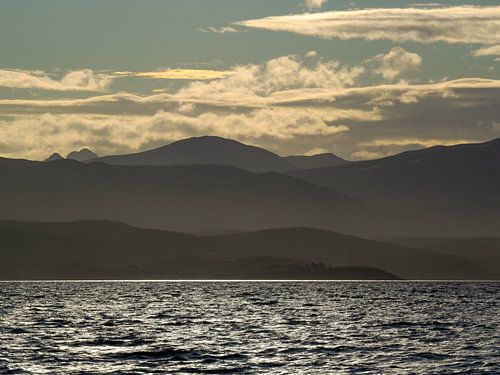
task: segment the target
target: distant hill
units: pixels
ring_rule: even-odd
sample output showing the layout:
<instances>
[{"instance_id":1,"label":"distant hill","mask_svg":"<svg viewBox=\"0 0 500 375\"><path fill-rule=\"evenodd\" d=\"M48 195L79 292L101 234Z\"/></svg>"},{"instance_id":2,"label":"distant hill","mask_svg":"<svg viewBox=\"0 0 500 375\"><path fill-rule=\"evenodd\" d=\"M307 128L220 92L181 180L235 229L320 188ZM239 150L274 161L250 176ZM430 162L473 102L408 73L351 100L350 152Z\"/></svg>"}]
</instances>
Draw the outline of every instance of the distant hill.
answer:
<instances>
[{"instance_id":1,"label":"distant hill","mask_svg":"<svg viewBox=\"0 0 500 375\"><path fill-rule=\"evenodd\" d=\"M96 159L98 156L97 154L86 148L85 148L78 151L73 151L68 154L66 158L69 159L78 161L82 162ZM55 152L54 153L44 160L44 162L50 162L65 159L59 153Z\"/></svg>"},{"instance_id":2,"label":"distant hill","mask_svg":"<svg viewBox=\"0 0 500 375\"><path fill-rule=\"evenodd\" d=\"M123 224L106 221L82 221L67 223L44 223L0 221L0 279L202 279L206 278L261 279L396 279L400 276L407 278L479 278L488 276L479 266L464 257L445 255L430 251L376 241L371 241L324 231L305 228L276 229L223 236L200 237L181 233L136 228Z\"/></svg>"},{"instance_id":3,"label":"distant hill","mask_svg":"<svg viewBox=\"0 0 500 375\"><path fill-rule=\"evenodd\" d=\"M4 168L2 169L4 170L0 169L0 173L8 171L17 170L19 171L23 169L23 168L27 168L40 165L41 164L40 162L22 159L14 159L4 158L0 157L0 168ZM1 173L0 176L1 178Z\"/></svg>"},{"instance_id":4,"label":"distant hill","mask_svg":"<svg viewBox=\"0 0 500 375\"><path fill-rule=\"evenodd\" d=\"M84 161L93 160L99 157L97 154L86 148L83 148L82 150L70 152L67 156L67 159L70 159L79 161L83 162Z\"/></svg>"},{"instance_id":5,"label":"distant hill","mask_svg":"<svg viewBox=\"0 0 500 375\"><path fill-rule=\"evenodd\" d=\"M64 159L60 154L56 152L56 153L51 154L49 157L44 160L44 162L50 162L52 161Z\"/></svg>"},{"instance_id":6,"label":"distant hill","mask_svg":"<svg viewBox=\"0 0 500 375\"><path fill-rule=\"evenodd\" d=\"M378 235L415 234L414 228L432 224L423 222L418 218L387 214L373 209L362 202L329 189L311 184L302 180L276 173L255 174L230 167L201 165L163 167L155 166L116 166L103 163L84 164L71 160L60 160L49 163L12 161L11 165L4 159L5 168L0 168L0 219L8 219L30 221L71 221L85 219L103 219L124 222L135 226L189 232L219 231L234 228L252 230L273 227L307 226L363 235Z\"/></svg>"},{"instance_id":7,"label":"distant hill","mask_svg":"<svg viewBox=\"0 0 500 375\"><path fill-rule=\"evenodd\" d=\"M101 221L85 221L69 223L29 223L6 221L0 221L0 279L41 279L54 278L58 279L99 278L111 279L120 278L153 278L165 275L180 277L194 273L204 277L218 270L198 258L201 254L216 259L220 246L187 234L134 228L124 224Z\"/></svg>"},{"instance_id":8,"label":"distant hill","mask_svg":"<svg viewBox=\"0 0 500 375\"><path fill-rule=\"evenodd\" d=\"M464 256L447 255L432 251L384 242L363 239L329 231L307 228L284 228L242 233L204 237L229 249L237 249L239 256L256 256L283 257L299 259L309 262L317 262L340 267L355 264L383 269L406 278L414 279L481 278L491 276L482 267Z\"/></svg>"},{"instance_id":9,"label":"distant hill","mask_svg":"<svg viewBox=\"0 0 500 375\"><path fill-rule=\"evenodd\" d=\"M221 165L234 167L257 173L264 172L284 172L296 169L311 168L340 165L348 162L331 153L308 156L294 156L282 157L262 148L246 145L237 141L214 136L201 136L182 140L148 151L125 155L105 156L94 160L116 165L129 165L136 166L143 165L162 166L185 165Z\"/></svg>"},{"instance_id":10,"label":"distant hill","mask_svg":"<svg viewBox=\"0 0 500 375\"><path fill-rule=\"evenodd\" d=\"M332 153L322 153L324 154L309 155L311 156L302 155L298 155L288 156L284 158L296 169L312 169L319 168L336 166L345 164L350 163Z\"/></svg>"},{"instance_id":11,"label":"distant hill","mask_svg":"<svg viewBox=\"0 0 500 375\"><path fill-rule=\"evenodd\" d=\"M351 163L335 167L294 171L289 173L295 177L351 195L366 202L371 205L385 211L406 213L433 217L440 222L440 227L451 235L496 235L500 226L500 139L480 144L466 144L446 147L438 146L416 151L412 151L381 159Z\"/></svg>"},{"instance_id":12,"label":"distant hill","mask_svg":"<svg viewBox=\"0 0 500 375\"><path fill-rule=\"evenodd\" d=\"M481 237L459 238L444 238L434 237L430 238L422 237L414 237L410 238L404 237L398 237L396 238L386 238L385 241L415 248L421 248L449 255L463 257L470 259L481 266L482 268L490 273L494 279L500 279L500 237Z\"/></svg>"},{"instance_id":13,"label":"distant hill","mask_svg":"<svg viewBox=\"0 0 500 375\"><path fill-rule=\"evenodd\" d=\"M110 164L135 166L144 165L161 166L184 165L219 165L230 166L254 172L262 172L275 171L280 172L295 169L288 161L273 153L258 147L246 145L236 141L213 136L198 137L186 139L158 148L148 151L133 154L101 157L97 160Z\"/></svg>"}]
</instances>

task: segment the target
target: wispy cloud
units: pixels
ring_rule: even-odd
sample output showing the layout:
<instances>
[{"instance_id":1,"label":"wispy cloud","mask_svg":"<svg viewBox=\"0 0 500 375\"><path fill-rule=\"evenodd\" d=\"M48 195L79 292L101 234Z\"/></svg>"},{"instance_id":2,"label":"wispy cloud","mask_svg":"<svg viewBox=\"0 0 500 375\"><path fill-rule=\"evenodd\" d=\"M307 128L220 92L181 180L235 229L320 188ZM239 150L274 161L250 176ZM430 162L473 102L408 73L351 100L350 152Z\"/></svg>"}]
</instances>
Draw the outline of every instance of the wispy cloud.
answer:
<instances>
[{"instance_id":1,"label":"wispy cloud","mask_svg":"<svg viewBox=\"0 0 500 375\"><path fill-rule=\"evenodd\" d=\"M357 150L359 151L352 152L351 155L351 159L356 160L366 160L382 158L382 157L387 156L382 152L371 151L365 150Z\"/></svg>"},{"instance_id":2,"label":"wispy cloud","mask_svg":"<svg viewBox=\"0 0 500 375\"><path fill-rule=\"evenodd\" d=\"M326 113L337 114L334 118L355 118L367 121L371 118L380 119L380 115L375 112L365 112L365 108L379 108L395 106L399 104L415 104L424 99L441 99L447 102L447 106L467 107L498 103L500 91L500 80L477 78L465 78L449 81L424 84L411 84L402 82L361 87L301 88L277 90L272 92L261 91L267 89L256 82L254 87L248 82L219 82L215 85L209 84L199 85L195 83L175 93L161 93L145 96L128 93L119 93L80 99L0 99L0 115L8 115L51 112L56 113L81 112L106 114L120 112L126 108L127 113L140 115L163 109L168 105L171 109L180 104L190 103L202 110L213 111L250 111L258 109L274 107L297 108L305 112L309 109Z\"/></svg>"},{"instance_id":3,"label":"wispy cloud","mask_svg":"<svg viewBox=\"0 0 500 375\"><path fill-rule=\"evenodd\" d=\"M60 91L93 91L98 92L107 90L113 79L113 77L107 74L96 73L89 69L70 71L58 79L54 78L46 72L37 70L0 69L0 86L9 88L24 89L36 89Z\"/></svg>"},{"instance_id":4,"label":"wispy cloud","mask_svg":"<svg viewBox=\"0 0 500 375\"><path fill-rule=\"evenodd\" d=\"M500 56L500 44L496 45L482 48L472 51L472 55L480 57L481 56Z\"/></svg>"},{"instance_id":5,"label":"wispy cloud","mask_svg":"<svg viewBox=\"0 0 500 375\"><path fill-rule=\"evenodd\" d=\"M455 6L453 7L409 8L385 8L325 12L295 15L275 16L237 22L236 25L275 31L286 31L299 34L331 39L335 38L344 39L360 38L367 40L390 40L396 42L412 41L422 43L437 43L435 42L493 44L500 43L500 6Z\"/></svg>"},{"instance_id":6,"label":"wispy cloud","mask_svg":"<svg viewBox=\"0 0 500 375\"><path fill-rule=\"evenodd\" d=\"M228 71L223 71L199 69L168 69L168 70L145 72L133 72L127 71L115 72L114 75L118 77L137 77L153 79L180 80L209 80L223 78L232 73Z\"/></svg>"},{"instance_id":7,"label":"wispy cloud","mask_svg":"<svg viewBox=\"0 0 500 375\"><path fill-rule=\"evenodd\" d=\"M175 112L158 111L152 116L101 115L85 114L44 114L40 116L29 116L15 117L10 120L0 121L0 139L10 139L9 150L3 150L0 146L0 154L12 157L24 157L38 159L43 159L56 150L62 153L67 153L78 148L89 147L101 154L138 151L188 137L213 134L258 144L266 143L274 148L280 147L277 143L308 138L311 144L324 137L331 137L349 130L344 125L328 126L318 115L287 109L261 109L248 114L240 113L227 114L207 113L191 116Z\"/></svg>"},{"instance_id":8,"label":"wispy cloud","mask_svg":"<svg viewBox=\"0 0 500 375\"><path fill-rule=\"evenodd\" d=\"M233 27L228 26L224 27L214 27L198 28L199 31L206 33L226 34L227 33L236 33L241 31Z\"/></svg>"},{"instance_id":9,"label":"wispy cloud","mask_svg":"<svg viewBox=\"0 0 500 375\"><path fill-rule=\"evenodd\" d=\"M367 142L361 142L356 146L362 149L353 152L350 158L359 160L380 158L392 155L397 152L435 146L451 146L461 144L482 142L476 138L431 138L413 138L395 137L393 138L380 138Z\"/></svg>"},{"instance_id":10,"label":"wispy cloud","mask_svg":"<svg viewBox=\"0 0 500 375\"><path fill-rule=\"evenodd\" d=\"M318 147L334 151L345 157L363 158L372 155L386 155L405 150L438 143L455 142L458 134L464 139L486 139L498 136L497 122L500 115L500 79L468 78L421 84L390 80L396 73L387 74L387 83L361 86L362 78L367 72L364 66L347 66L333 60L315 59L291 55L278 57L261 64L238 65L229 70L230 74L217 79L187 81L180 89L143 95L124 92L81 98L39 99L0 99L0 139L10 139L8 147L0 145L0 156L42 158L55 151L65 153L75 148L89 147L102 154L138 151L186 137L205 134L218 135L265 147L283 154L303 153ZM392 56L389 61L404 61L394 67L389 63L385 68L401 72L406 63L417 68L416 58L395 58L412 53L407 51L390 52L370 59L382 69L385 56Z\"/></svg>"},{"instance_id":11,"label":"wispy cloud","mask_svg":"<svg viewBox=\"0 0 500 375\"><path fill-rule=\"evenodd\" d=\"M459 144L472 143L476 141L475 139L466 139L462 138L456 139L446 139L424 138L381 138L383 139L378 139L368 142L360 144L360 146L365 146L369 147L374 146L393 146L391 145L402 146L415 145L423 147L429 147L437 145L446 146L450 146Z\"/></svg>"}]
</instances>

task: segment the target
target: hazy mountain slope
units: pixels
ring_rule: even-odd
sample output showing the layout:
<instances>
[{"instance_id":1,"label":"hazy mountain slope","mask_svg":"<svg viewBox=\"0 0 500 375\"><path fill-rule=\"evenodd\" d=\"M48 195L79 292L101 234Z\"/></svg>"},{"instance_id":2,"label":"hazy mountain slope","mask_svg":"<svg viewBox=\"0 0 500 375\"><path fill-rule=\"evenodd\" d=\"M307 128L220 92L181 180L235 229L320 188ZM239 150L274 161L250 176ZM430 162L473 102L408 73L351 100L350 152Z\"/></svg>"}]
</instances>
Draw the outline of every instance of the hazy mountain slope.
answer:
<instances>
[{"instance_id":1,"label":"hazy mountain slope","mask_svg":"<svg viewBox=\"0 0 500 375\"><path fill-rule=\"evenodd\" d=\"M297 171L289 173L293 176L355 196L383 210L431 215L441 219L442 225L451 234L479 234L494 235L500 226L500 139L481 144L469 144L446 147L439 146L417 151L407 152L389 158L352 163L336 167Z\"/></svg>"},{"instance_id":2,"label":"hazy mountain slope","mask_svg":"<svg viewBox=\"0 0 500 375\"><path fill-rule=\"evenodd\" d=\"M479 278L491 276L474 262L463 257L440 254L427 250L418 249L390 243L368 240L322 230L307 228L286 228L284 229L273 229L254 232L204 237L224 246L229 249L237 249L239 255L267 256L292 258L324 263L335 266L344 266L353 264L381 268L406 278L416 279Z\"/></svg>"},{"instance_id":3,"label":"hazy mountain slope","mask_svg":"<svg viewBox=\"0 0 500 375\"><path fill-rule=\"evenodd\" d=\"M352 266L333 267L315 263L303 265L292 264L276 265L272 265L258 269L249 275L253 278L251 279L294 280L397 280L401 278L396 275L374 267Z\"/></svg>"},{"instance_id":4,"label":"hazy mountain slope","mask_svg":"<svg viewBox=\"0 0 500 375\"><path fill-rule=\"evenodd\" d=\"M340 232L376 235L406 233L403 229L413 230L415 225L410 218L395 217L381 213L350 197L304 181L275 173L255 174L230 167L214 166L135 167L127 166L115 166L102 163L83 164L72 160L62 160L49 163L37 163L30 167L0 169L0 179L5 182L0 185L0 219L8 219L34 221L69 221L85 219L101 219L125 222L129 224L144 227L190 232L217 230L226 228L257 229L272 227L307 226L333 229Z\"/></svg>"},{"instance_id":5,"label":"hazy mountain slope","mask_svg":"<svg viewBox=\"0 0 500 375\"><path fill-rule=\"evenodd\" d=\"M26 167L30 167L35 166L39 164L39 162L22 159L16 159L4 158L0 157L0 167L1 168L5 171L16 169L20 169ZM0 169L0 173L2 170Z\"/></svg>"},{"instance_id":6,"label":"hazy mountain slope","mask_svg":"<svg viewBox=\"0 0 500 375\"><path fill-rule=\"evenodd\" d=\"M125 278L254 278L332 278L394 279L398 277L378 269L356 266L337 268L313 264L299 260L282 257L257 256L240 254L238 249L227 250L221 245L205 239L181 233L141 229L118 223L101 221L85 221L66 223L43 223L0 221L0 279L77 279L100 278L104 279Z\"/></svg>"},{"instance_id":7,"label":"hazy mountain slope","mask_svg":"<svg viewBox=\"0 0 500 375\"><path fill-rule=\"evenodd\" d=\"M186 234L134 228L124 224L106 222L39 223L0 221L0 277L4 279L11 277L18 278L45 278L51 275L57 278L90 278L95 277L112 278L129 275L142 276L153 278L162 274L180 274L176 270L188 274L192 271L205 275L214 270L196 258L202 255L216 259L220 246Z\"/></svg>"},{"instance_id":8,"label":"hazy mountain slope","mask_svg":"<svg viewBox=\"0 0 500 375\"><path fill-rule=\"evenodd\" d=\"M288 161L273 153L258 147L246 145L236 141L212 136L204 136L202 137L192 138L186 139L158 148L149 151L126 155L110 156L102 157L98 160L109 164L122 165L155 165L159 166L174 165L189 165L193 164L204 165L223 165L230 166L254 172L278 171L286 171L294 168Z\"/></svg>"},{"instance_id":9,"label":"hazy mountain slope","mask_svg":"<svg viewBox=\"0 0 500 375\"><path fill-rule=\"evenodd\" d=\"M0 221L0 279L34 279L143 278L252 278L373 279L396 278L393 274L409 278L479 278L489 276L476 264L461 257L437 254L430 251L375 241L371 241L330 232L304 228L277 229L232 235L200 237L181 233L136 228L123 224L105 221L82 221L66 223L44 223Z\"/></svg>"},{"instance_id":10,"label":"hazy mountain slope","mask_svg":"<svg viewBox=\"0 0 500 375\"><path fill-rule=\"evenodd\" d=\"M341 165L349 163L349 162L339 157L332 153L322 153L324 154L309 155L311 156L301 155L296 155L288 156L284 158L294 167L297 169L312 169L316 168L329 167Z\"/></svg>"},{"instance_id":11,"label":"hazy mountain slope","mask_svg":"<svg viewBox=\"0 0 500 375\"><path fill-rule=\"evenodd\" d=\"M489 270L495 278L500 278L500 238L496 237L451 238L445 238L400 237L396 238L387 238L386 241L416 248L421 248L445 254L468 258L481 265L485 270Z\"/></svg>"}]
</instances>

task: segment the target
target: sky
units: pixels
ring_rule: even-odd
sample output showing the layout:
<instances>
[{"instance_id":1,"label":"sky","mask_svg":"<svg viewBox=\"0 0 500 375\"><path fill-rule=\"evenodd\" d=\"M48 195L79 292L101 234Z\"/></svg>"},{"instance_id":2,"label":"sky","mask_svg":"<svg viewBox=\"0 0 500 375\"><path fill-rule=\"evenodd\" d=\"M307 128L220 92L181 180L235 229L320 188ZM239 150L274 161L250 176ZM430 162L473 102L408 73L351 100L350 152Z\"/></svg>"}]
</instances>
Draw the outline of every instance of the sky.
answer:
<instances>
[{"instance_id":1,"label":"sky","mask_svg":"<svg viewBox=\"0 0 500 375\"><path fill-rule=\"evenodd\" d=\"M0 3L0 157L41 160L56 152L63 154L86 147L102 155L129 153L153 148L192 136L215 135L266 148L281 155L331 152L350 160L372 159L423 147L485 141L500 137L500 1L442 1L438 3L418 1L264 0L5 0Z\"/></svg>"}]
</instances>

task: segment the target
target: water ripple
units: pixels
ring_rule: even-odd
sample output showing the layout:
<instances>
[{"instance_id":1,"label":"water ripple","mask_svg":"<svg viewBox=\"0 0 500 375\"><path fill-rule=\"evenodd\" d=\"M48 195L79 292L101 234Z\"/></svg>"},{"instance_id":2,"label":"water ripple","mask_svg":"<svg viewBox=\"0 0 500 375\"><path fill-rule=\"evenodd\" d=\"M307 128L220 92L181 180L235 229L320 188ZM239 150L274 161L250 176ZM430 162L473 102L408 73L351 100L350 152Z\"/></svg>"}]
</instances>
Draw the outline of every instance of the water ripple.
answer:
<instances>
[{"instance_id":1,"label":"water ripple","mask_svg":"<svg viewBox=\"0 0 500 375\"><path fill-rule=\"evenodd\" d=\"M36 283L0 282L0 374L74 374L261 373L292 374L345 373L410 373L417 374L440 373L500 373L499 297L500 283L390 282L330 282L308 283L292 282L240 283L192 282L53 282Z\"/></svg>"}]
</instances>

